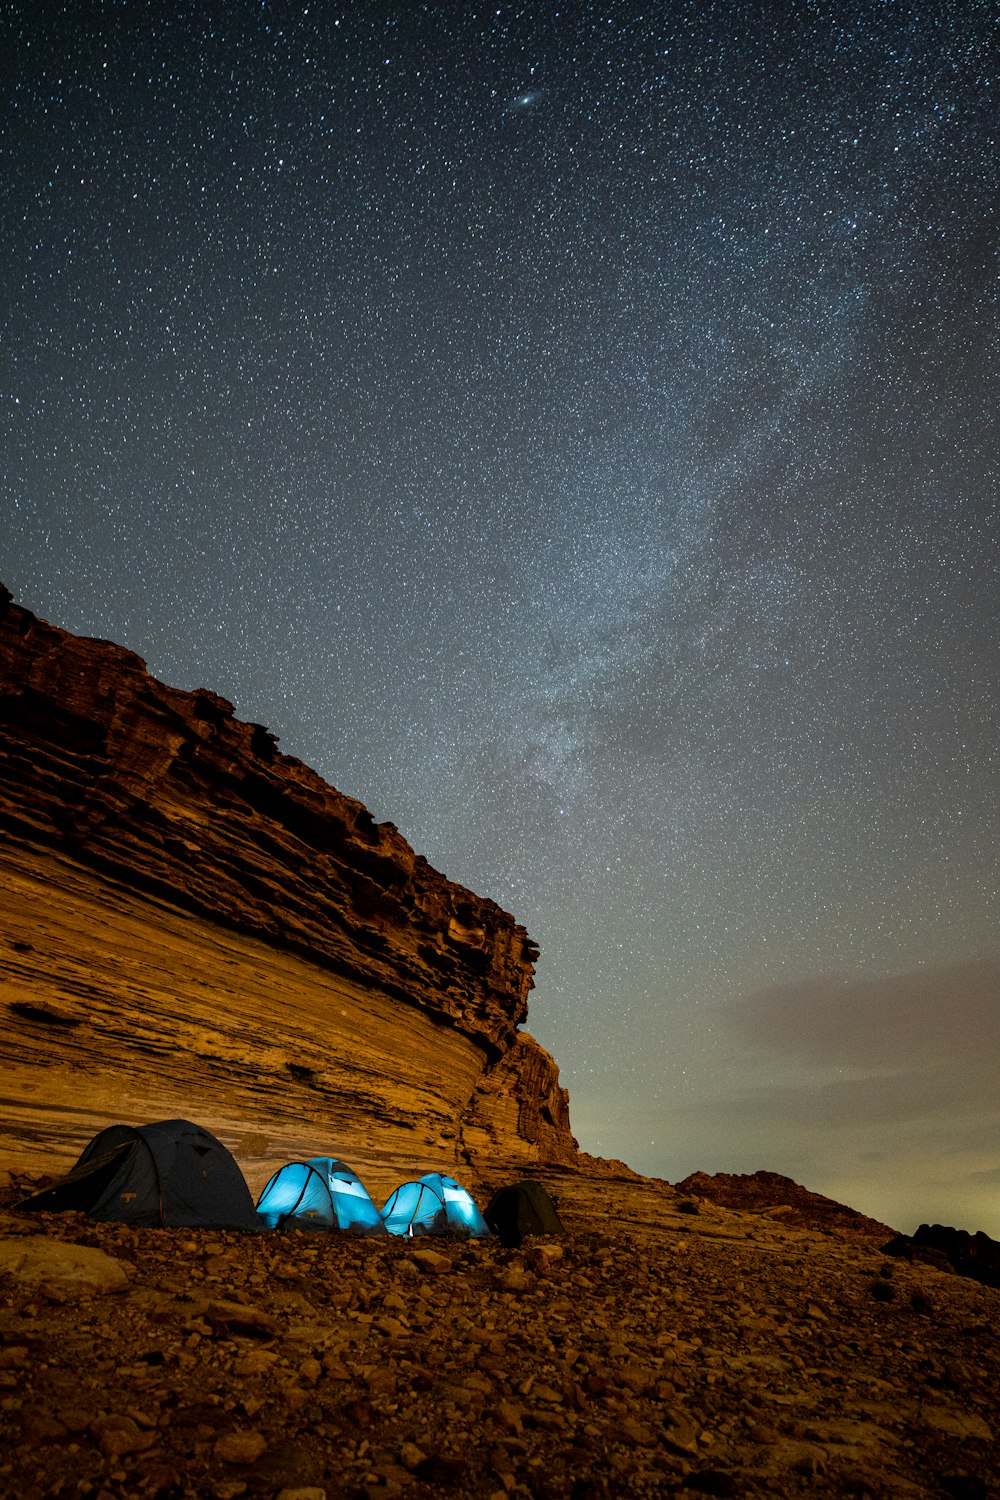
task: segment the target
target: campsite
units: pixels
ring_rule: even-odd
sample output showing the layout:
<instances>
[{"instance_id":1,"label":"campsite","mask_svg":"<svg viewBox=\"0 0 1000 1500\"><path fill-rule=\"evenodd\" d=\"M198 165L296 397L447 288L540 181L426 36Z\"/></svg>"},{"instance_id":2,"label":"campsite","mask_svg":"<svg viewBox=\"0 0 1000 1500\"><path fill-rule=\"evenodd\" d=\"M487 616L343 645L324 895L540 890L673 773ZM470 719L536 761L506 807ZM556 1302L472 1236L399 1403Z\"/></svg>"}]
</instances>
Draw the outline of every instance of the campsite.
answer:
<instances>
[{"instance_id":1,"label":"campsite","mask_svg":"<svg viewBox=\"0 0 1000 1500\"><path fill-rule=\"evenodd\" d=\"M17 1207L32 1213L81 1212L92 1220L171 1228L233 1229L251 1232L279 1229L312 1229L364 1235L490 1237L492 1230L469 1191L452 1177L435 1171L405 1182L393 1190L380 1211L355 1172L341 1160L323 1156L287 1163L270 1177L255 1205L236 1159L210 1131L189 1121L176 1119L139 1126L115 1125L101 1130L84 1149L75 1165L61 1178L25 1198ZM563 1232L547 1191L537 1181L500 1188L495 1197L505 1238L528 1226L537 1232Z\"/></svg>"},{"instance_id":2,"label":"campsite","mask_svg":"<svg viewBox=\"0 0 1000 1500\"><path fill-rule=\"evenodd\" d=\"M999 1292L927 1266L887 1260L873 1235L727 1210L644 1179L595 1180L550 1170L538 1174L565 1232L539 1235L514 1215L503 1237L366 1235L304 1228L245 1230L155 1226L15 1208L31 1184L12 1181L0 1200L0 1492L25 1500L77 1496L88 1500L230 1500L257 1495L272 1500L412 1500L435 1495L543 1500L697 1495L987 1499L1000 1483L995 1446Z\"/></svg>"}]
</instances>

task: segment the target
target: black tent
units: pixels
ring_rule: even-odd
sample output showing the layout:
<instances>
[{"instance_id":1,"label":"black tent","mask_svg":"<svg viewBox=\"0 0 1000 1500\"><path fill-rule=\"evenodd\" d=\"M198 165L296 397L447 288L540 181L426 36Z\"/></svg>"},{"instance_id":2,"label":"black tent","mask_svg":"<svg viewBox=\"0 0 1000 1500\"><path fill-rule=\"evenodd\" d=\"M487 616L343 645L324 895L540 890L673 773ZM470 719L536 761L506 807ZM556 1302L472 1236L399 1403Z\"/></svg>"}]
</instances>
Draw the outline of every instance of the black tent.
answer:
<instances>
[{"instance_id":1,"label":"black tent","mask_svg":"<svg viewBox=\"0 0 1000 1500\"><path fill-rule=\"evenodd\" d=\"M185 1120L176 1119L136 1127L114 1124L95 1135L69 1173L62 1180L24 1200L18 1207L43 1212L81 1210L94 1220L130 1222L136 1225L256 1230L261 1228L246 1181L232 1155L210 1132Z\"/></svg>"},{"instance_id":2,"label":"black tent","mask_svg":"<svg viewBox=\"0 0 1000 1500\"><path fill-rule=\"evenodd\" d=\"M533 1179L502 1187L495 1192L485 1212L486 1222L506 1247L517 1247L527 1235L560 1235L566 1233L552 1199L541 1184Z\"/></svg>"}]
</instances>

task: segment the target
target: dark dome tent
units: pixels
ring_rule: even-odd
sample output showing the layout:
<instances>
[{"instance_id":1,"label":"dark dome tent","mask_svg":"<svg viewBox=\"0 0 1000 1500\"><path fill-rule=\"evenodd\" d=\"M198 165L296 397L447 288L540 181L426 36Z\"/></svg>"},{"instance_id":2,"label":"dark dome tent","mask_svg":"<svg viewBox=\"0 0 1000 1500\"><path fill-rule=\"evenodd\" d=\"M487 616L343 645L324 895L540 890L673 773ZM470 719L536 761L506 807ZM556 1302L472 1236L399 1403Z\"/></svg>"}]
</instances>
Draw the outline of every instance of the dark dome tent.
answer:
<instances>
[{"instance_id":1,"label":"dark dome tent","mask_svg":"<svg viewBox=\"0 0 1000 1500\"><path fill-rule=\"evenodd\" d=\"M41 1212L82 1211L94 1220L127 1222L142 1226L197 1227L220 1229L258 1230L260 1226L247 1184L234 1158L212 1133L188 1121L177 1119L140 1126L113 1125L95 1135L65 1178L23 1201L18 1207Z\"/></svg>"},{"instance_id":2,"label":"dark dome tent","mask_svg":"<svg viewBox=\"0 0 1000 1500\"><path fill-rule=\"evenodd\" d=\"M565 1231L552 1200L543 1186L533 1179L502 1187L495 1192L485 1212L486 1222L506 1247L517 1247L528 1235L563 1235Z\"/></svg>"},{"instance_id":3,"label":"dark dome tent","mask_svg":"<svg viewBox=\"0 0 1000 1500\"><path fill-rule=\"evenodd\" d=\"M329 1157L287 1163L271 1177L258 1200L257 1214L267 1228L299 1227L346 1231L364 1235L381 1235L387 1232L377 1208L355 1173L341 1161Z\"/></svg>"},{"instance_id":4,"label":"dark dome tent","mask_svg":"<svg viewBox=\"0 0 1000 1500\"><path fill-rule=\"evenodd\" d=\"M479 1238L490 1236L490 1230L469 1192L453 1178L439 1173L429 1173L415 1181L402 1184L390 1197L382 1211L382 1217L389 1232L398 1235L453 1234Z\"/></svg>"}]
</instances>

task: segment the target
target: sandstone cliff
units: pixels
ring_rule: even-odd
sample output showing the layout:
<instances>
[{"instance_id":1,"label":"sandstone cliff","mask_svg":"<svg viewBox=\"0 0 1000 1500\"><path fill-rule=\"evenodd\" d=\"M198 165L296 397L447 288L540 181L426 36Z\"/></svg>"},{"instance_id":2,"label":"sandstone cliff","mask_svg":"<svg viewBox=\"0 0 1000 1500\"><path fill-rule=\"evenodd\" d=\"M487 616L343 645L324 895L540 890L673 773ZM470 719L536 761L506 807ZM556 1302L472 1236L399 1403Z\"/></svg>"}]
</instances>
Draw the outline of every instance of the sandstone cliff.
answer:
<instances>
[{"instance_id":1,"label":"sandstone cliff","mask_svg":"<svg viewBox=\"0 0 1000 1500\"><path fill-rule=\"evenodd\" d=\"M152 679L139 656L109 642L75 637L35 617L1 590L0 603L0 884L4 893L0 953L4 1100L0 1104L0 1145L9 1163L63 1168L102 1123L186 1115L206 1125L233 1147L254 1187L280 1161L300 1153L342 1155L387 1189L401 1176L435 1167L477 1174L484 1165L576 1162L566 1097L552 1059L523 1031L537 948L509 913L440 875L388 824L376 824L363 804L334 790L302 762L282 754L266 728L237 720L230 704L208 690L181 692Z\"/></svg>"}]
</instances>

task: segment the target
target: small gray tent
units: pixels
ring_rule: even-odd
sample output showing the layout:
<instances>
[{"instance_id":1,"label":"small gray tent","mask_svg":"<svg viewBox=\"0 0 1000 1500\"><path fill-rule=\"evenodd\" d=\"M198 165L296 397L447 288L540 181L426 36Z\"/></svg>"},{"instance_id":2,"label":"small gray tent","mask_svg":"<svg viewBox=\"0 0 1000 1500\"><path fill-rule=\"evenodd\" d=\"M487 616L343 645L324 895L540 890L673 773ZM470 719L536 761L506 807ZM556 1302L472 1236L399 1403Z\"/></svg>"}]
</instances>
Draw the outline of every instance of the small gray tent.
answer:
<instances>
[{"instance_id":1,"label":"small gray tent","mask_svg":"<svg viewBox=\"0 0 1000 1500\"><path fill-rule=\"evenodd\" d=\"M527 1235L563 1235L565 1231L551 1197L540 1183L532 1179L499 1188L494 1194L485 1212L486 1222L506 1247L517 1247Z\"/></svg>"}]
</instances>

